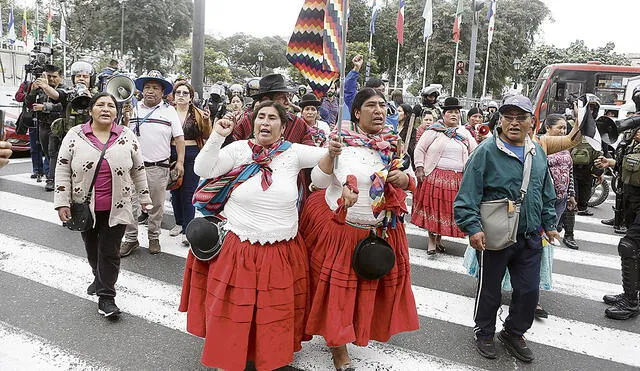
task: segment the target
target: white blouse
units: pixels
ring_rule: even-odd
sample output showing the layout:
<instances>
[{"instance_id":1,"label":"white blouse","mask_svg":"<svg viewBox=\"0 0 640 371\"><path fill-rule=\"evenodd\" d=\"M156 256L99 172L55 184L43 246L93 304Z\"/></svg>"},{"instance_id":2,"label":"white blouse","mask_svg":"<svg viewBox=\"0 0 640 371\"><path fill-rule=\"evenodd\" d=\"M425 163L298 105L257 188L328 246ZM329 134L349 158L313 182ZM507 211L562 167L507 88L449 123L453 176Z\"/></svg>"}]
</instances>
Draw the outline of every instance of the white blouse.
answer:
<instances>
[{"instance_id":1,"label":"white blouse","mask_svg":"<svg viewBox=\"0 0 640 371\"><path fill-rule=\"evenodd\" d=\"M225 206L222 214L227 220L226 228L239 236L241 241L264 244L293 239L298 231L298 212L297 207L298 193L297 178L301 169L314 167L327 152L326 148L313 147L294 143L291 147L274 158L270 165L273 183L264 192L261 185L262 172L257 173L233 190ZM202 178L214 178L220 176L241 165L252 163L252 152L247 140L236 141L221 149L225 138L214 131L195 160L194 172Z\"/></svg>"},{"instance_id":2,"label":"white blouse","mask_svg":"<svg viewBox=\"0 0 640 371\"><path fill-rule=\"evenodd\" d=\"M357 202L351 207L347 209L346 221L361 225L377 226L381 224L385 215L382 212L377 218L373 216L372 205L372 201L369 192L372 183L371 175L375 172L385 168L378 152L368 148L362 147L344 147L341 154L338 158L338 167L334 169L334 175L326 175L317 165L313 170L311 176L312 183L319 188L326 188L325 200L332 211L338 209L338 201L342 196L343 185L346 181L348 175L354 175L357 179L359 192ZM415 175L410 167L405 172L415 180Z\"/></svg>"}]
</instances>

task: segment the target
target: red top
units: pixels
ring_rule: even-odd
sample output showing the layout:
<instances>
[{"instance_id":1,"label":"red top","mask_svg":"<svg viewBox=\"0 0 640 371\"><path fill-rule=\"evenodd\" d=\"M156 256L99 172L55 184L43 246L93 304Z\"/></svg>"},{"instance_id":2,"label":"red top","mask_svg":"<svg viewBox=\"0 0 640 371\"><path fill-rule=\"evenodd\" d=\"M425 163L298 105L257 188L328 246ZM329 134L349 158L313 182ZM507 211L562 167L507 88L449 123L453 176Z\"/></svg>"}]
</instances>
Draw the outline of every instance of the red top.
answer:
<instances>
[{"instance_id":1,"label":"red top","mask_svg":"<svg viewBox=\"0 0 640 371\"><path fill-rule=\"evenodd\" d=\"M104 211L111 210L112 198L112 176L110 167L106 159L103 158L94 187L95 203L95 211ZM93 134L90 122L88 122L82 125L82 131L94 146L101 152L104 146L104 144ZM113 123L111 129L110 136L107 143L107 148L112 146L123 131L122 127Z\"/></svg>"}]
</instances>

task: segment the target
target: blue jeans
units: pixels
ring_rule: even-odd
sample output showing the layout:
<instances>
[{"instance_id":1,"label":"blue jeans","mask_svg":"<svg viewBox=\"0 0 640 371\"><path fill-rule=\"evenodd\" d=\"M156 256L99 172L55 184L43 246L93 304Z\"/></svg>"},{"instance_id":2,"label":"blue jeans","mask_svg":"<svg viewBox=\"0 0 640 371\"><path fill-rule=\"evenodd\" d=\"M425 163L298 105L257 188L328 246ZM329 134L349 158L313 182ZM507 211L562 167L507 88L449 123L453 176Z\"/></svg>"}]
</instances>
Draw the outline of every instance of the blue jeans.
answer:
<instances>
[{"instance_id":1,"label":"blue jeans","mask_svg":"<svg viewBox=\"0 0 640 371\"><path fill-rule=\"evenodd\" d=\"M200 150L198 146L186 146L185 150L184 171L183 182L180 188L171 191L171 201L174 213L176 224L182 226L182 233L185 232L186 227L195 215L195 209L193 205L192 199L200 178L194 171L194 161ZM177 158L177 154L175 146L171 146L171 157L172 161Z\"/></svg>"},{"instance_id":2,"label":"blue jeans","mask_svg":"<svg viewBox=\"0 0 640 371\"><path fill-rule=\"evenodd\" d=\"M32 163L32 171L34 174L43 175L47 174L49 169L49 162L47 158L43 158L44 154L43 154L39 139L38 128L29 128L29 134L30 152Z\"/></svg>"}]
</instances>

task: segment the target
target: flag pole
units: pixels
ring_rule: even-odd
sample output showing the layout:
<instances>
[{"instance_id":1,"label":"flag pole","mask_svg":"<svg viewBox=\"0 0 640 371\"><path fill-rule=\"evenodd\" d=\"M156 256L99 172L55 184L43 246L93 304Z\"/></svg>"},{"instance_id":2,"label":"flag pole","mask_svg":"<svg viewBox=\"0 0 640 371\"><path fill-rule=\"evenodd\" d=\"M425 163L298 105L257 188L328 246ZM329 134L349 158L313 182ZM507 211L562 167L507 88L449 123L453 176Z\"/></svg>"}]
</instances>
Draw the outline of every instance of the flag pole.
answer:
<instances>
[{"instance_id":1,"label":"flag pole","mask_svg":"<svg viewBox=\"0 0 640 371\"><path fill-rule=\"evenodd\" d=\"M453 75L452 84L451 96L455 96L456 73L457 62L459 49L459 42L456 42L456 47L454 61Z\"/></svg>"},{"instance_id":2,"label":"flag pole","mask_svg":"<svg viewBox=\"0 0 640 371\"><path fill-rule=\"evenodd\" d=\"M398 41L396 60L395 77L394 86L394 90L398 89L397 88L398 77L399 63L400 44Z\"/></svg>"},{"instance_id":3,"label":"flag pole","mask_svg":"<svg viewBox=\"0 0 640 371\"><path fill-rule=\"evenodd\" d=\"M371 61L372 45L372 41L373 33L370 32L369 44L367 60L366 71L365 81L367 81L369 79L370 75L370 70L371 64L370 59Z\"/></svg>"},{"instance_id":4,"label":"flag pole","mask_svg":"<svg viewBox=\"0 0 640 371\"><path fill-rule=\"evenodd\" d=\"M486 94L487 79L488 71L488 64L489 60L490 50L491 43L488 43L486 60L485 62L484 79L483 88L482 92L481 99L485 99L484 98Z\"/></svg>"},{"instance_id":5,"label":"flag pole","mask_svg":"<svg viewBox=\"0 0 640 371\"><path fill-rule=\"evenodd\" d=\"M346 68L346 53L347 41L348 19L349 0L344 0L342 12L342 17L343 21L342 28L342 49L340 52L341 56L340 75L340 86L339 97L340 99L338 107L338 115L339 131L338 140L342 143L342 121L344 106L344 84ZM334 158L334 169L338 168L339 155Z\"/></svg>"},{"instance_id":6,"label":"flag pole","mask_svg":"<svg viewBox=\"0 0 640 371\"><path fill-rule=\"evenodd\" d=\"M427 57L428 49L429 39L428 37L425 41L425 49L424 58L423 71L422 88L424 89L426 85L426 79L427 61Z\"/></svg>"}]
</instances>

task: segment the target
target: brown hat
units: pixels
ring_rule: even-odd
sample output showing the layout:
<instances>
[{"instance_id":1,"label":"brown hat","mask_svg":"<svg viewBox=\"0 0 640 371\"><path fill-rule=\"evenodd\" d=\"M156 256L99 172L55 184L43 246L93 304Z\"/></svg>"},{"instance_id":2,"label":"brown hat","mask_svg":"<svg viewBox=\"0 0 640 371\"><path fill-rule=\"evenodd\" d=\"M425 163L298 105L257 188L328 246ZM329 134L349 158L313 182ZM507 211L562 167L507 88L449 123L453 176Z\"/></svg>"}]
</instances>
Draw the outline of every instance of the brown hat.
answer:
<instances>
[{"instance_id":1,"label":"brown hat","mask_svg":"<svg viewBox=\"0 0 640 371\"><path fill-rule=\"evenodd\" d=\"M303 108L307 106L313 106L318 107L322 104L321 103L313 93L309 93L304 95L298 103L299 108Z\"/></svg>"},{"instance_id":2,"label":"brown hat","mask_svg":"<svg viewBox=\"0 0 640 371\"><path fill-rule=\"evenodd\" d=\"M283 92L287 93L294 92L294 90L287 86L283 76L280 74L270 74L260 79L259 84L259 92L251 96L253 99L258 100L264 96L273 93Z\"/></svg>"}]
</instances>

